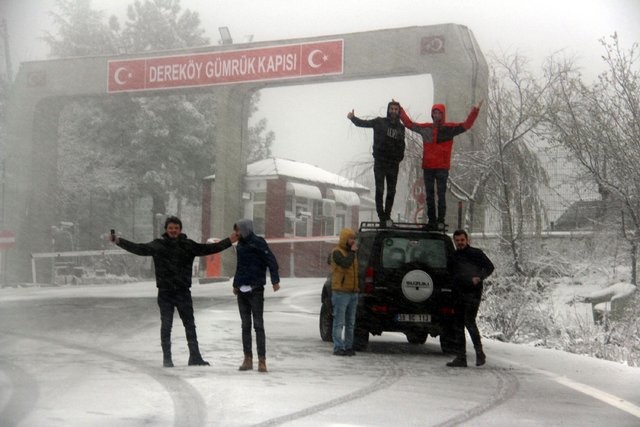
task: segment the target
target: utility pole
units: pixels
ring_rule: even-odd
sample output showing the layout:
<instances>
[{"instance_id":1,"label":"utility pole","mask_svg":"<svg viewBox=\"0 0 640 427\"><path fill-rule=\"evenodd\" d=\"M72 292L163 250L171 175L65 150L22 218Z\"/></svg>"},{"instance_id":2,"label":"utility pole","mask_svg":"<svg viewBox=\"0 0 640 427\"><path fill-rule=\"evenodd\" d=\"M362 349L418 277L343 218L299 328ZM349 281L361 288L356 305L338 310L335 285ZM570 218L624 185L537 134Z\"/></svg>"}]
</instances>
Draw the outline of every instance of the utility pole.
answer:
<instances>
[{"instance_id":1,"label":"utility pole","mask_svg":"<svg viewBox=\"0 0 640 427\"><path fill-rule=\"evenodd\" d=\"M4 53L7 79L9 82L13 82L13 73L12 68L10 51L8 30L8 26L5 18L3 18L0 23L0 30L1 34L0 34L3 39L4 47Z\"/></svg>"}]
</instances>

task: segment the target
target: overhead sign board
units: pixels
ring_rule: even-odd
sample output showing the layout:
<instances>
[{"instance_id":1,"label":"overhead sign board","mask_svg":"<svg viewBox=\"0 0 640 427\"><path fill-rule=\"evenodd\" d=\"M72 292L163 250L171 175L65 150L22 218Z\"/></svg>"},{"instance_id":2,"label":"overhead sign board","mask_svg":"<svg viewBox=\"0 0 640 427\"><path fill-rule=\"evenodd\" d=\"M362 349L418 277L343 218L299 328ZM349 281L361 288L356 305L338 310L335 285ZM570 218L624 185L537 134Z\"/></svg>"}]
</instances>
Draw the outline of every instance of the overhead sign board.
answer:
<instances>
[{"instance_id":1,"label":"overhead sign board","mask_svg":"<svg viewBox=\"0 0 640 427\"><path fill-rule=\"evenodd\" d=\"M134 59L112 60L108 61L108 85L107 89L108 93L205 86L282 79L290 79L321 75L343 74L344 43L342 39L334 40L227 51Z\"/></svg>"}]
</instances>

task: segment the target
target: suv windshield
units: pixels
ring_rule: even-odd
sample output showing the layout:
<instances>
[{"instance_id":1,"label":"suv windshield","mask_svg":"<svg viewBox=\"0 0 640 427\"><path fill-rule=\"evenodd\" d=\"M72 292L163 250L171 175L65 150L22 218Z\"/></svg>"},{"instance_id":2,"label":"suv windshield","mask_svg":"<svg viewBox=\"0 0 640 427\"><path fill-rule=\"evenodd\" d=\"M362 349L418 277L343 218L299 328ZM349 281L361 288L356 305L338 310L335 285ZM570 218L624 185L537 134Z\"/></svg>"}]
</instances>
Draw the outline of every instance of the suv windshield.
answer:
<instances>
[{"instance_id":1,"label":"suv windshield","mask_svg":"<svg viewBox=\"0 0 640 427\"><path fill-rule=\"evenodd\" d=\"M430 267L436 269L446 268L447 264L445 241L433 239L404 237L394 237L384 239L382 255L382 264L383 268L399 268L405 264L415 262L425 264Z\"/></svg>"}]
</instances>

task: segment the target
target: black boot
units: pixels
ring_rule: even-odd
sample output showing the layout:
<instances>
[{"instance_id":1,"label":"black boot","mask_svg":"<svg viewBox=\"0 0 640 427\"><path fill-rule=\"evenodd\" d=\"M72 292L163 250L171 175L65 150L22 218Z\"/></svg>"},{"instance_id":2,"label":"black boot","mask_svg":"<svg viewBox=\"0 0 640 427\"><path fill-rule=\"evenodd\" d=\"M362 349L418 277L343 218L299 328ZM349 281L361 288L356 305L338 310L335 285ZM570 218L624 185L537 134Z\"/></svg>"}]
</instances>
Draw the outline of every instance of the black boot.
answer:
<instances>
[{"instance_id":1,"label":"black boot","mask_svg":"<svg viewBox=\"0 0 640 427\"><path fill-rule=\"evenodd\" d=\"M171 345L170 341L168 342L163 342L161 343L163 354L163 367L174 367L174 365L172 361L171 349Z\"/></svg>"},{"instance_id":2,"label":"black boot","mask_svg":"<svg viewBox=\"0 0 640 427\"><path fill-rule=\"evenodd\" d=\"M188 342L188 346L190 354L188 364L190 366L210 366L209 362L205 361L202 357L199 350L198 341L192 341Z\"/></svg>"},{"instance_id":3,"label":"black boot","mask_svg":"<svg viewBox=\"0 0 640 427\"><path fill-rule=\"evenodd\" d=\"M485 364L486 362L486 356L484 352L483 351L482 346L479 346L475 348L476 354L476 366L481 366Z\"/></svg>"},{"instance_id":4,"label":"black boot","mask_svg":"<svg viewBox=\"0 0 640 427\"><path fill-rule=\"evenodd\" d=\"M450 362L447 363L446 366L451 367L467 367L467 364L466 357L462 356L458 356Z\"/></svg>"}]
</instances>

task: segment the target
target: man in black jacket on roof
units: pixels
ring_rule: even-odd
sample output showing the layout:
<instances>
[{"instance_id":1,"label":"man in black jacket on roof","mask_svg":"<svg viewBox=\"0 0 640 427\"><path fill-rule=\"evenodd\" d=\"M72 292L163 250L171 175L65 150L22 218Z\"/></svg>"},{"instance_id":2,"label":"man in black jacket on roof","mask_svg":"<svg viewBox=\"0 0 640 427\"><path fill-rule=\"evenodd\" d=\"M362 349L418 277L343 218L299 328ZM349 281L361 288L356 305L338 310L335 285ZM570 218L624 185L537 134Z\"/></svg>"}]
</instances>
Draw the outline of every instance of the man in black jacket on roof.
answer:
<instances>
[{"instance_id":1,"label":"man in black jacket on roof","mask_svg":"<svg viewBox=\"0 0 640 427\"><path fill-rule=\"evenodd\" d=\"M394 201L399 170L399 163L404 159L405 143L405 127L400 121L400 105L397 101L388 102L386 117L379 117L369 120L364 120L356 117L353 110L346 115L356 127L374 128L373 142L374 172L375 188L375 199L377 214L382 225L386 225L387 221L391 219L391 214ZM384 185L386 179L387 195L383 206Z\"/></svg>"},{"instance_id":2,"label":"man in black jacket on roof","mask_svg":"<svg viewBox=\"0 0 640 427\"><path fill-rule=\"evenodd\" d=\"M164 227L165 231L161 238L156 239L148 243L134 243L119 237L114 234L110 234L110 240L123 249L136 255L153 257L158 294L157 299L161 317L161 342L163 353L163 367L173 367L171 352L171 334L174 312L176 308L184 326L190 355L188 365L210 365L201 356L197 339L193 305L190 289L192 281L192 267L195 257L216 253L228 248L237 240L235 233L219 242L207 244L200 244L188 238L182 232L182 221L177 217L171 216L166 219Z\"/></svg>"}]
</instances>

